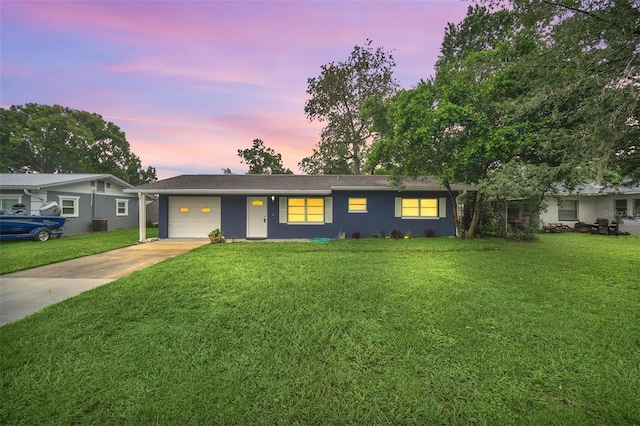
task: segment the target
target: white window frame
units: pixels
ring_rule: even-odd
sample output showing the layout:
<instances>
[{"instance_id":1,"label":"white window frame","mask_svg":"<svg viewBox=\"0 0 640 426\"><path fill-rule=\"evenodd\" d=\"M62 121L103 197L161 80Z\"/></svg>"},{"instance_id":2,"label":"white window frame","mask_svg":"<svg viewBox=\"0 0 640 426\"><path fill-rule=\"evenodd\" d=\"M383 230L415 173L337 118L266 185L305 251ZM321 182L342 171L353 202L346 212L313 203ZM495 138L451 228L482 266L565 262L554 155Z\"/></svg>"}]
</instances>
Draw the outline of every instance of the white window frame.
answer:
<instances>
[{"instance_id":1,"label":"white window frame","mask_svg":"<svg viewBox=\"0 0 640 426\"><path fill-rule=\"evenodd\" d=\"M62 212L61 216L68 217L79 217L79 203L80 197L78 196L62 196L58 195L59 200L59 204ZM64 206L64 201L72 201L73 203L73 210L74 210L72 214L65 214L64 211L65 207Z\"/></svg>"},{"instance_id":2,"label":"white window frame","mask_svg":"<svg viewBox=\"0 0 640 426\"><path fill-rule=\"evenodd\" d=\"M5 200L9 200L13 201L14 200L18 200L15 202L10 204L21 204L22 202L22 196L20 195L15 194L15 195L6 194L1 196L0 197L0 208ZM8 210L4 210L7 212L11 212L10 207L9 205Z\"/></svg>"},{"instance_id":3,"label":"white window frame","mask_svg":"<svg viewBox=\"0 0 640 426\"><path fill-rule=\"evenodd\" d=\"M129 200L127 199L116 199L116 216L120 216L120 217L129 215L128 208ZM124 203L124 211L122 214L120 211L120 203Z\"/></svg>"}]
</instances>

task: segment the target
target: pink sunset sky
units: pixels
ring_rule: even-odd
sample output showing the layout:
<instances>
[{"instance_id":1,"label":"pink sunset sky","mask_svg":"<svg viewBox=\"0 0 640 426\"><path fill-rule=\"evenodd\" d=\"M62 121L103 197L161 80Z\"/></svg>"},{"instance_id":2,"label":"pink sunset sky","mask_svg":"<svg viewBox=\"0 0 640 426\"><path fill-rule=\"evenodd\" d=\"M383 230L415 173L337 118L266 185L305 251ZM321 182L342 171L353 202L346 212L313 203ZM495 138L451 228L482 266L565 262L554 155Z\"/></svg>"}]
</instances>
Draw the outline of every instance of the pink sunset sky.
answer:
<instances>
[{"instance_id":1,"label":"pink sunset sky","mask_svg":"<svg viewBox=\"0 0 640 426\"><path fill-rule=\"evenodd\" d=\"M1 0L0 5L1 21L0 106L6 107L28 103L57 104L98 114L117 125L125 132L133 152L141 158L144 167L155 166L160 179L182 174L204 173L219 174L227 167L236 173L245 173L249 168L241 163L236 150L248 148L256 137L282 155L285 166L299 174L297 163L310 154L318 141L322 123L308 121L304 113L307 78L320 76L320 65L347 60L355 45L364 45L367 39L373 40L373 46L392 51L396 62L395 77L406 90L433 74L447 22L461 22L472 3L459 0L439 1L49 1Z\"/></svg>"}]
</instances>

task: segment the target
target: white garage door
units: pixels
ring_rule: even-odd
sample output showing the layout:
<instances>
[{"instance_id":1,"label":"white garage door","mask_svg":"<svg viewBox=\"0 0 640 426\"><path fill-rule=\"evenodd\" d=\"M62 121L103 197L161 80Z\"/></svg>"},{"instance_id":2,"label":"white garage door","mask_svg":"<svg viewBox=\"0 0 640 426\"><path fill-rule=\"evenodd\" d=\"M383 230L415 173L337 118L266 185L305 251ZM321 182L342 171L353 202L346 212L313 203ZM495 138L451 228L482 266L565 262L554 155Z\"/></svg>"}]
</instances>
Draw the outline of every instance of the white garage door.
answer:
<instances>
[{"instance_id":1,"label":"white garage door","mask_svg":"<svg viewBox=\"0 0 640 426\"><path fill-rule=\"evenodd\" d=\"M169 221L168 234L169 238L207 238L207 235L213 230L221 227L221 202L220 197L169 197Z\"/></svg>"}]
</instances>

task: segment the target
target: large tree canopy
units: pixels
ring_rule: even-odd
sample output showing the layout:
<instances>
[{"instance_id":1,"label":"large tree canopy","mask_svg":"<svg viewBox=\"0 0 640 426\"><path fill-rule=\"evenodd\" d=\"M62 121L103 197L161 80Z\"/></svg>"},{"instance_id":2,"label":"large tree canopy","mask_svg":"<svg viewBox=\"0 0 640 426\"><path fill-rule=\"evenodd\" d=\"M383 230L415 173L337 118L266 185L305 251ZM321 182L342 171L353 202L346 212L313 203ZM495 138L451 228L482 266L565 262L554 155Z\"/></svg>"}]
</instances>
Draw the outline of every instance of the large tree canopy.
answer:
<instances>
[{"instance_id":1,"label":"large tree canopy","mask_svg":"<svg viewBox=\"0 0 640 426\"><path fill-rule=\"evenodd\" d=\"M241 159L241 162L249 165L249 170L246 174L293 174L293 172L289 169L283 166L281 154L277 153L271 148L264 146L264 142L260 139L254 139L251 148L243 149L238 149L238 155Z\"/></svg>"},{"instance_id":2,"label":"large tree canopy","mask_svg":"<svg viewBox=\"0 0 640 426\"><path fill-rule=\"evenodd\" d=\"M457 194L451 189L453 183L460 182L478 184L496 164L506 161L519 150L520 138L514 137L518 129L502 123L501 105L521 90L505 60L515 49L523 49L521 39L509 38L515 22L507 11L492 16L482 8L469 8L469 14L462 24L448 27L436 78L418 84L414 89L401 92L385 103L372 98L365 109L374 118L379 137L368 159L372 166L382 165L384 169L398 175L418 176L435 175L447 189L455 206ZM459 236L473 235L478 227L481 200L479 191L474 202L473 216L466 230L458 216L458 208L454 209L454 220ZM467 51L465 46L478 46L479 51ZM493 31L481 31L481 25L489 26Z\"/></svg>"},{"instance_id":3,"label":"large tree canopy","mask_svg":"<svg viewBox=\"0 0 640 426\"><path fill-rule=\"evenodd\" d=\"M379 137L368 160L400 175L436 175L446 187L450 182L460 181L491 189L491 196L518 197L521 190L508 194L496 194L498 190L509 191L517 185L497 185L493 180L537 179L528 186L544 193L560 183L571 186L583 180L615 181L631 178L640 179L638 160L639 135L638 131L640 76L638 57L640 53L640 10L629 1L561 1L557 2L513 0L511 8L470 7L464 21L447 27L434 78L396 96L387 102L371 101L366 111L375 119ZM477 208L467 230L458 228L462 235L474 234L479 217ZM479 208L481 199L479 191L475 204Z\"/></svg>"},{"instance_id":4,"label":"large tree canopy","mask_svg":"<svg viewBox=\"0 0 640 426\"><path fill-rule=\"evenodd\" d=\"M151 167L143 170L139 157L132 153L124 133L114 124L106 121L99 115L55 105L26 104L22 106L12 106L8 109L0 108L0 168L3 172L18 173L108 173L134 185L155 181L157 178L155 168Z\"/></svg>"},{"instance_id":5,"label":"large tree canopy","mask_svg":"<svg viewBox=\"0 0 640 426\"><path fill-rule=\"evenodd\" d=\"M350 56L345 62L331 63L321 66L321 76L308 79L307 93L310 97L305 104L305 113L309 119L327 123L321 134L321 139L311 156L305 158L299 163L300 169L309 174L324 174L339 173L360 174L363 170L364 164L363 157L370 145L372 134L371 119L362 117L361 110L363 103L370 97L386 98L393 94L397 88L397 84L392 75L395 64L391 53L381 48L373 48L371 39L362 47L356 45Z\"/></svg>"},{"instance_id":6,"label":"large tree canopy","mask_svg":"<svg viewBox=\"0 0 640 426\"><path fill-rule=\"evenodd\" d=\"M573 178L594 180L604 183L616 183L623 179L640 180L640 128L638 124L640 111L640 0L540 0L536 1L512 0L510 6L518 17L521 30L535 34L539 41L539 48L534 54L517 58L513 61L520 71L522 81L528 81L528 90L509 111L511 119L532 124L531 143L563 156L563 164L572 163L582 175Z\"/></svg>"}]
</instances>

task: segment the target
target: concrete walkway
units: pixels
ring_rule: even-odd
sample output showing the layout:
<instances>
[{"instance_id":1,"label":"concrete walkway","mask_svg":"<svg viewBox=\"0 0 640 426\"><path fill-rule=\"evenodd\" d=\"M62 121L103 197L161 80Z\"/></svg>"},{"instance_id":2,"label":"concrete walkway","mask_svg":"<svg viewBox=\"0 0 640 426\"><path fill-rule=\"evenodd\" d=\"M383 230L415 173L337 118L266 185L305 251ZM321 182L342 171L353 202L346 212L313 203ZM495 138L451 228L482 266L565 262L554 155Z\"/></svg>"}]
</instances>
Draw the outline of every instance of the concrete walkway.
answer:
<instances>
[{"instance_id":1,"label":"concrete walkway","mask_svg":"<svg viewBox=\"0 0 640 426\"><path fill-rule=\"evenodd\" d=\"M209 243L209 239L167 239L154 241L45 266L0 276L0 326L23 318L45 307L81 293L92 288L102 285L141 269Z\"/></svg>"}]
</instances>

